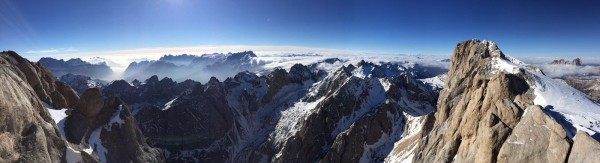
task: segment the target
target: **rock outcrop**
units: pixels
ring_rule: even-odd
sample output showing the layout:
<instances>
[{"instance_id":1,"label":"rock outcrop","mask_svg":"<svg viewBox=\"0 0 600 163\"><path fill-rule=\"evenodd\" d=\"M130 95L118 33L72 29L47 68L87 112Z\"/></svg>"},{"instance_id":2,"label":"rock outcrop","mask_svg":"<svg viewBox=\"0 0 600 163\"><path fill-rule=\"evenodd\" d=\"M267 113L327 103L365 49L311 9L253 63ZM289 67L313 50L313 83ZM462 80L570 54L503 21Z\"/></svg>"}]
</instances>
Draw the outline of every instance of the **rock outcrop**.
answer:
<instances>
[{"instance_id":1,"label":"rock outcrop","mask_svg":"<svg viewBox=\"0 0 600 163\"><path fill-rule=\"evenodd\" d=\"M575 88L580 91L583 92L589 96L594 100L597 102L600 102L600 79L586 79L566 78L568 79L564 79L565 83L566 83L572 87Z\"/></svg>"},{"instance_id":2,"label":"rock outcrop","mask_svg":"<svg viewBox=\"0 0 600 163\"><path fill-rule=\"evenodd\" d=\"M52 74L43 66L30 62L12 51L0 53L0 82L2 86L0 93L0 118L3 122L0 126L0 162L154 162L164 162L162 155L158 149L152 148L147 144L145 138L139 129L126 104L117 98L111 96L106 103L99 90L95 88L87 90L80 99L74 90L66 84L55 80Z\"/></svg>"},{"instance_id":3,"label":"rock outcrop","mask_svg":"<svg viewBox=\"0 0 600 163\"><path fill-rule=\"evenodd\" d=\"M549 63L549 64L562 65L568 65L581 66L581 60L578 58L576 58L571 61L566 60L562 59L558 60L555 60Z\"/></svg>"},{"instance_id":4,"label":"rock outcrop","mask_svg":"<svg viewBox=\"0 0 600 163\"><path fill-rule=\"evenodd\" d=\"M79 104L66 119L65 130L66 137L69 142L85 147L87 146L95 152L86 151L88 154L102 162L161 162L165 160L159 150L152 148L146 143L146 139L138 128L135 120L126 104L117 97L110 96L105 102L97 88L89 88L84 94L80 100Z\"/></svg>"},{"instance_id":5,"label":"rock outcrop","mask_svg":"<svg viewBox=\"0 0 600 163\"><path fill-rule=\"evenodd\" d=\"M544 113L541 107L537 105L528 107L520 122L516 125L511 134L502 145L498 155L498 162L566 162L570 148L570 143L565 131L561 125Z\"/></svg>"},{"instance_id":6,"label":"rock outcrop","mask_svg":"<svg viewBox=\"0 0 600 163\"><path fill-rule=\"evenodd\" d=\"M555 85L554 81L540 82L542 73L532 74L538 70L502 53L494 43L487 41L470 40L458 44L451 61L450 69L444 88L440 94L438 102L438 112L428 115L420 137L419 147L414 152L413 162L565 162L570 155L573 139L569 136L573 123L560 117L562 113L557 113L550 104L544 108L534 104L547 97L536 97L543 95L538 91L555 91L546 89L553 89L564 88ZM553 80L548 78L542 80Z\"/></svg>"},{"instance_id":7,"label":"rock outcrop","mask_svg":"<svg viewBox=\"0 0 600 163\"><path fill-rule=\"evenodd\" d=\"M54 82L47 79L52 79L51 74L44 71L34 64L19 56L11 51L0 53L0 122L0 162L61 162L65 161L66 144L62 139L58 128L40 98L45 97L47 101L59 101L56 95L53 100L48 96L48 92L60 95L56 90L51 91L54 86ZM64 106L64 97L62 101Z\"/></svg>"},{"instance_id":8,"label":"rock outcrop","mask_svg":"<svg viewBox=\"0 0 600 163\"><path fill-rule=\"evenodd\" d=\"M586 133L581 131L577 133L576 138L571 149L569 156L568 162L578 163L581 162L597 162L599 156L597 156L600 152L600 142L599 142L591 137Z\"/></svg>"},{"instance_id":9,"label":"rock outcrop","mask_svg":"<svg viewBox=\"0 0 600 163\"><path fill-rule=\"evenodd\" d=\"M452 161L467 162L494 162L501 145L519 121L522 113L527 106L532 105L533 93L529 89L525 79L516 75L501 73L492 73L491 61L493 57L504 57L492 55L503 55L499 53L492 53L492 51L498 50L496 46L474 40L470 40L458 45L452 58L450 70L444 88L441 92L438 103L438 112L428 117L427 121L433 121L432 128L424 128L423 138L414 161L421 162L448 162Z\"/></svg>"}]
</instances>

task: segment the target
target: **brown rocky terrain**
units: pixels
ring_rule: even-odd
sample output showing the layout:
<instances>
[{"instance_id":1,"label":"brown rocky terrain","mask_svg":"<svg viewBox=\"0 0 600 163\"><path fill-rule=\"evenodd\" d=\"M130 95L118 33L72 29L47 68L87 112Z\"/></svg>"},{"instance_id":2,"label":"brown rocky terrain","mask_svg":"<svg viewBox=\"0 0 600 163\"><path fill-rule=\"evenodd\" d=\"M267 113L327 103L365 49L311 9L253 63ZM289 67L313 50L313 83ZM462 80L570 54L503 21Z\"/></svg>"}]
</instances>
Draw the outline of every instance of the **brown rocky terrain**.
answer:
<instances>
[{"instance_id":1,"label":"brown rocky terrain","mask_svg":"<svg viewBox=\"0 0 600 163\"><path fill-rule=\"evenodd\" d=\"M0 53L0 80L2 87L0 98L0 117L4 123L0 125L1 132L0 139L0 162L128 162L161 162L163 157L157 149L150 148L146 143L144 137L138 128L126 104L117 98L110 98L105 102L98 89L92 89L86 90L81 97L67 85L54 79L53 75L45 67L28 61L11 51ZM62 112L69 117L58 122L55 116L48 112ZM68 134L62 136L63 131ZM59 110L53 108L64 108Z\"/></svg>"},{"instance_id":2,"label":"brown rocky terrain","mask_svg":"<svg viewBox=\"0 0 600 163\"><path fill-rule=\"evenodd\" d=\"M556 122L555 118L550 116L548 110L532 104L535 96L529 83L533 79L520 69L514 74L501 71L494 71L493 64L495 59L513 60L501 52L495 44L485 41L471 40L460 43L457 47L452 58L448 78L438 100L438 112L428 115L423 129L419 146L415 151L413 162L566 162L572 152L573 140L568 137L563 126Z\"/></svg>"},{"instance_id":3,"label":"brown rocky terrain","mask_svg":"<svg viewBox=\"0 0 600 163\"><path fill-rule=\"evenodd\" d=\"M575 88L585 93L591 97L591 98L597 102L600 102L600 79L582 79L568 78L563 80L565 81L565 82L574 88Z\"/></svg>"},{"instance_id":4,"label":"brown rocky terrain","mask_svg":"<svg viewBox=\"0 0 600 163\"><path fill-rule=\"evenodd\" d=\"M44 106L43 102L56 103L55 106L62 107L75 104L68 104L63 96L56 88L52 75L37 65L30 62L22 58L15 53L10 51L0 53L0 81L1 85L0 98L0 120L3 122L0 125L0 162L61 162L65 160L66 144L61 138L60 133L55 123Z\"/></svg>"}]
</instances>

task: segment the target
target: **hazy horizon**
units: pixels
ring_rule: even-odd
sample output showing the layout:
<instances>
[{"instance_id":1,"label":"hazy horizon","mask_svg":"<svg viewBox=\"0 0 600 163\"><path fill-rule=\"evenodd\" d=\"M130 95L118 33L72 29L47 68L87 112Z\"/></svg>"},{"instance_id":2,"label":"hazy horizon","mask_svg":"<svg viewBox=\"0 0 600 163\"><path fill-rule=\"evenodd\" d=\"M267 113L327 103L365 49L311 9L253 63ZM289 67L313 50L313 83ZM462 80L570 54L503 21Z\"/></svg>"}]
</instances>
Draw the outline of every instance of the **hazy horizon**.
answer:
<instances>
[{"instance_id":1,"label":"hazy horizon","mask_svg":"<svg viewBox=\"0 0 600 163\"><path fill-rule=\"evenodd\" d=\"M171 0L147 1L107 1L93 2L71 1L52 2L28 0L20 1L7 0L0 2L0 25L5 26L1 31L0 45L2 50L14 50L28 58L50 57L78 54L101 54L107 52L146 49L209 46L227 47L233 45L287 47L285 46L350 51L366 51L375 53L421 55L451 55L455 45L461 41L472 39L490 40L498 43L505 53L518 57L593 57L598 55L600 38L600 11L596 10L600 3L596 1L548 1L532 2L510 1L468 1L446 2L378 1L374 2L348 1L197 1ZM179 51L161 51L165 54L178 54ZM201 50L186 52L198 54Z\"/></svg>"}]
</instances>

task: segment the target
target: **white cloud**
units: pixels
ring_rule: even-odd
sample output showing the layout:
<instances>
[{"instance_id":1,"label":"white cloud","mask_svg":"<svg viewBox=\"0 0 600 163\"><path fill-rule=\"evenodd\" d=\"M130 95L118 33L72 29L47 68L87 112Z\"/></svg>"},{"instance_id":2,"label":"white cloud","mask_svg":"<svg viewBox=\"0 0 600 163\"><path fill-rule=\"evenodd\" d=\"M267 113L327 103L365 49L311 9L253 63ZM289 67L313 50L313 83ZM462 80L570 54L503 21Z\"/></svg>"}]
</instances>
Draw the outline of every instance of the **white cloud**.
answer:
<instances>
[{"instance_id":1,"label":"white cloud","mask_svg":"<svg viewBox=\"0 0 600 163\"><path fill-rule=\"evenodd\" d=\"M79 51L78 50L71 48L61 48L57 49L51 48L53 49L41 50L31 50L26 52L26 53L31 54L41 54L56 53L73 52Z\"/></svg>"}]
</instances>

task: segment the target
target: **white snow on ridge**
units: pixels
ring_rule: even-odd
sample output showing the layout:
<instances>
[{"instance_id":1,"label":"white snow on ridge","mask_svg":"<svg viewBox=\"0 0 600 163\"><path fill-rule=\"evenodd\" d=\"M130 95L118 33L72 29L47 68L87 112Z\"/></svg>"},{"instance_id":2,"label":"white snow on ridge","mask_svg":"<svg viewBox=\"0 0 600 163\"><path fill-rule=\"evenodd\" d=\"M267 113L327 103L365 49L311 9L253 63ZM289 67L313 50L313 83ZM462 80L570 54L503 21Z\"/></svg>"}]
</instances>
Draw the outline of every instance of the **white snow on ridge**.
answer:
<instances>
[{"instance_id":1,"label":"white snow on ridge","mask_svg":"<svg viewBox=\"0 0 600 163\"><path fill-rule=\"evenodd\" d=\"M444 84L444 82L447 78L447 74L444 74L436 76L430 78L420 79L416 79L418 80L433 88L443 88Z\"/></svg>"},{"instance_id":2,"label":"white snow on ridge","mask_svg":"<svg viewBox=\"0 0 600 163\"><path fill-rule=\"evenodd\" d=\"M366 114L371 111L376 107L382 105L385 101L386 97L384 88L385 89L378 79L374 78L370 78L368 79L364 79L363 81L359 81L358 85L355 85L347 90L350 93L354 93L354 97L358 100L363 100L360 108L351 115L341 118L332 133L331 137L334 138L342 132L347 130L353 123ZM364 90L368 91L367 97L361 98L363 91ZM349 80L345 82L353 81L354 80Z\"/></svg>"},{"instance_id":3,"label":"white snow on ridge","mask_svg":"<svg viewBox=\"0 0 600 163\"><path fill-rule=\"evenodd\" d=\"M101 163L105 163L107 162L106 155L108 152L106 148L102 145L102 140L100 139L100 135L103 127L98 127L97 129L92 132L88 140L89 147L90 148L82 150L91 155L92 155L92 151L96 151L97 154Z\"/></svg>"},{"instance_id":4,"label":"white snow on ridge","mask_svg":"<svg viewBox=\"0 0 600 163\"><path fill-rule=\"evenodd\" d=\"M534 93L536 96L534 100L534 104L543 106L550 109L551 112L557 112L572 124L562 124L565 125L571 125L578 130L586 131L588 134L592 135L596 133L600 133L600 106L596 103L589 99L587 95L565 84L546 76L539 74L530 73L535 81L535 89ZM567 130L567 134L572 137L577 133L575 132ZM560 117L552 116L556 119Z\"/></svg>"},{"instance_id":5,"label":"white snow on ridge","mask_svg":"<svg viewBox=\"0 0 600 163\"><path fill-rule=\"evenodd\" d=\"M66 113L67 109L65 108L58 110L57 110L52 106L51 105L44 102L43 103L44 107L47 109L58 128L60 133L61 138L66 142L65 133L65 129L64 131L65 125L65 121L67 116ZM83 162L81 154L80 155L81 151L77 151L69 146L68 142L66 145L67 147L65 154L66 162L69 163L76 163Z\"/></svg>"},{"instance_id":6,"label":"white snow on ridge","mask_svg":"<svg viewBox=\"0 0 600 163\"><path fill-rule=\"evenodd\" d=\"M123 105L119 105L118 108L118 110L114 112L109 122L103 127L108 130L106 131L111 131L112 126L115 125L119 125L120 128L125 122L120 116L120 114L123 109Z\"/></svg>"},{"instance_id":7,"label":"white snow on ridge","mask_svg":"<svg viewBox=\"0 0 600 163\"><path fill-rule=\"evenodd\" d=\"M393 149L385 159L384 162L389 163L411 163L416 149L418 145L416 142L410 142L413 137L417 136L421 132L424 121L424 116L416 117L406 113L403 113L406 118L406 124L403 131L401 139L394 143ZM405 148L400 147L405 145Z\"/></svg>"},{"instance_id":8,"label":"white snow on ridge","mask_svg":"<svg viewBox=\"0 0 600 163\"><path fill-rule=\"evenodd\" d=\"M68 110L65 108L58 110L57 110L52 106L44 102L43 103L44 107L47 109L58 128L62 139L65 140L65 129L64 131L66 117L67 117L66 113L64 113Z\"/></svg>"},{"instance_id":9,"label":"white snow on ridge","mask_svg":"<svg viewBox=\"0 0 600 163\"><path fill-rule=\"evenodd\" d=\"M179 98L177 97L172 100L166 103L165 104L163 109L162 110L164 111L169 109L169 107L170 109L174 101L175 101Z\"/></svg>"},{"instance_id":10,"label":"white snow on ridge","mask_svg":"<svg viewBox=\"0 0 600 163\"><path fill-rule=\"evenodd\" d=\"M511 57L507 56L510 60L501 59L498 54L492 60L492 73L502 71L514 74L519 73L519 69L525 70L526 75L533 79L533 83L529 83L530 87L534 88L535 99L533 100L534 104L539 105L547 109L546 112L564 126L569 137L573 138L577 130L584 131L591 135L596 133L600 133L600 105L590 100L588 96L581 92L559 81L553 79L544 75L536 69L532 70L528 68L527 65Z\"/></svg>"},{"instance_id":11,"label":"white snow on ridge","mask_svg":"<svg viewBox=\"0 0 600 163\"><path fill-rule=\"evenodd\" d=\"M301 127L302 122L306 119L311 112L321 101L325 99L325 97L321 97L321 98L315 101L311 102L299 102L295 103L292 107L285 110L281 112L281 119L277 122L275 131L273 132L272 136L278 144L280 142L284 142L288 138L297 132Z\"/></svg>"}]
</instances>

